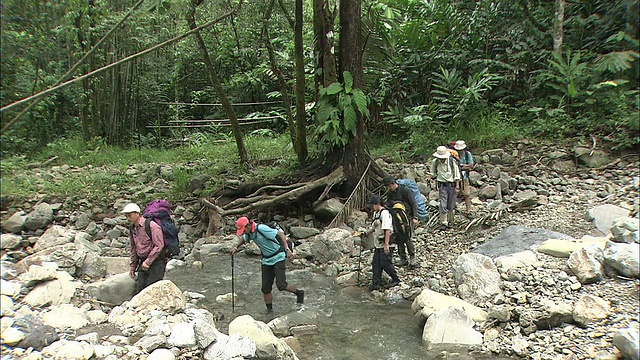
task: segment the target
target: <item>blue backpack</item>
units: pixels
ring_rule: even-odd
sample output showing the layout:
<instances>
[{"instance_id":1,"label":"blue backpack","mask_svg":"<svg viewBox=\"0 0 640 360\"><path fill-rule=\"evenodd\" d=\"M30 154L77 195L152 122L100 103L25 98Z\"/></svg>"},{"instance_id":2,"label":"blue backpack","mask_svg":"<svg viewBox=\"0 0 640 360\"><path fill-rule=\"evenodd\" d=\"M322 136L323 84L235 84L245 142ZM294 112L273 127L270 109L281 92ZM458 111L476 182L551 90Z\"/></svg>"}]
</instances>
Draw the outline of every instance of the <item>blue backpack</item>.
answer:
<instances>
[{"instance_id":1,"label":"blue backpack","mask_svg":"<svg viewBox=\"0 0 640 360\"><path fill-rule=\"evenodd\" d=\"M400 185L406 186L411 192L415 200L417 207L417 216L420 221L422 221L426 219L428 215L425 202L422 195L419 190L418 186L415 181L408 179L399 179L395 181Z\"/></svg>"}]
</instances>

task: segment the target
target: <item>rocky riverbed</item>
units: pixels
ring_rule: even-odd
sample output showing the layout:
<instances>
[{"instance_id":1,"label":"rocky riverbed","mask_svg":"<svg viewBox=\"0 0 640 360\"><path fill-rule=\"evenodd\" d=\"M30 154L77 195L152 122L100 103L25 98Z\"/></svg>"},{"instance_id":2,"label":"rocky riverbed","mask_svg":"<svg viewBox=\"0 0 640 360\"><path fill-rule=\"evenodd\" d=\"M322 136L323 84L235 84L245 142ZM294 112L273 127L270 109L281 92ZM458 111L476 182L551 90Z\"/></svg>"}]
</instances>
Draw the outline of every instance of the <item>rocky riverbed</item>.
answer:
<instances>
[{"instance_id":1,"label":"rocky riverbed","mask_svg":"<svg viewBox=\"0 0 640 360\"><path fill-rule=\"evenodd\" d=\"M411 301L417 325L423 328L422 346L437 349L441 343L462 344L470 356L511 356L535 359L597 359L638 358L639 285L638 202L639 177L637 155L617 158L602 152L579 149L558 149L524 142L475 155L479 165L472 174L474 212L457 216L453 230L438 233L424 223L416 229L414 237L420 264L415 268L398 268L403 282L399 287L372 293L380 302ZM296 339L320 331L310 319L277 318L268 325L242 315L220 330L218 316L200 308L201 294L181 291L170 280L156 284L131 300L132 282L125 273L128 250L127 223L117 211L129 200L169 184L160 177L150 186L142 185L108 194L106 206L73 198L49 199L45 196L3 210L1 307L2 359L77 358L117 359L226 358L295 358ZM357 233L366 223L366 213L353 213L347 227L321 230L321 215L331 211L328 205L314 214L300 214L278 217L293 237L300 241L293 267L325 273L345 287L361 285L369 278L370 252L359 248L360 238ZM181 241L186 255L183 261L173 260L170 266L201 267L210 253L227 252L233 244L233 219L227 219L227 228L211 237L203 237L207 227L198 201L177 201L174 213L181 227ZM414 178L431 202L436 199L427 179L428 164L391 164L377 160L393 176ZM47 173L52 182L70 172L89 170L62 165L24 170ZM142 165L127 170L134 176L153 178L156 170ZM173 166L164 164L161 173L170 173ZM245 252L257 254L256 248L250 247ZM231 293L217 301L230 301ZM358 263L365 264L358 277Z\"/></svg>"}]
</instances>

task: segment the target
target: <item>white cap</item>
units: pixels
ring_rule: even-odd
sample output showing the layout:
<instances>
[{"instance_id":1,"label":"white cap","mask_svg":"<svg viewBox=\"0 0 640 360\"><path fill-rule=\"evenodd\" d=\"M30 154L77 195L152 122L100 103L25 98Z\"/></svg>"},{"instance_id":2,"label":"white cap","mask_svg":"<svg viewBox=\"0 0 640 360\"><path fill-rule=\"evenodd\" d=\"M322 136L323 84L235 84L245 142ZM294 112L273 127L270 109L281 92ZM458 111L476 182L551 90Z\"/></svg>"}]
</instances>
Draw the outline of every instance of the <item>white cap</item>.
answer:
<instances>
[{"instance_id":1,"label":"white cap","mask_svg":"<svg viewBox=\"0 0 640 360\"><path fill-rule=\"evenodd\" d=\"M128 203L121 212L125 214L135 212L140 213L141 211L140 207L137 204L133 203Z\"/></svg>"}]
</instances>

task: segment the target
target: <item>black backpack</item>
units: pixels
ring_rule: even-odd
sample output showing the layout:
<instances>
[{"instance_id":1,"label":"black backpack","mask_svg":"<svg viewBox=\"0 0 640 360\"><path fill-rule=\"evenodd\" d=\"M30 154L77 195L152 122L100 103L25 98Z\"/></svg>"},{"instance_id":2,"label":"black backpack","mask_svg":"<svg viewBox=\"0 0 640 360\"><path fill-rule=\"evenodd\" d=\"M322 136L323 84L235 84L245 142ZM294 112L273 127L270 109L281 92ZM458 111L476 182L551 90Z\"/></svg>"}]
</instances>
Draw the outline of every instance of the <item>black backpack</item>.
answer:
<instances>
[{"instance_id":1,"label":"black backpack","mask_svg":"<svg viewBox=\"0 0 640 360\"><path fill-rule=\"evenodd\" d=\"M253 220L256 224L256 231L260 233L264 237L274 242L281 247L274 253L270 255L266 256L263 254L263 258L270 258L280 253L285 251L284 247L277 237L275 238L271 238L265 235L260 229L260 225L264 225L281 232L285 233L286 238L286 234L283 228L275 221L271 221L266 223L262 223L258 220ZM287 244L292 252L295 245L292 241L287 238Z\"/></svg>"}]
</instances>

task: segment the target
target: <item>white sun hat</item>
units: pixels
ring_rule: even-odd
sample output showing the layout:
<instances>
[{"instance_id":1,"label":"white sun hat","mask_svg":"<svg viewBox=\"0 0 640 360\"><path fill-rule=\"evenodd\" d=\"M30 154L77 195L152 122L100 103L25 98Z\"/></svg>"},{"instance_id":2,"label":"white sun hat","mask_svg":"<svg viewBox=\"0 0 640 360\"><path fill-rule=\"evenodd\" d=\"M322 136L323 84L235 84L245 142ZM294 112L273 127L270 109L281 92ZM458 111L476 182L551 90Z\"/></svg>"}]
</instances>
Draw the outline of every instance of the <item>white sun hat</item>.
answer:
<instances>
[{"instance_id":1,"label":"white sun hat","mask_svg":"<svg viewBox=\"0 0 640 360\"><path fill-rule=\"evenodd\" d=\"M433 153L433 156L438 158L445 159L449 157L450 155L450 153L445 146L438 146L437 149L437 151Z\"/></svg>"},{"instance_id":2,"label":"white sun hat","mask_svg":"<svg viewBox=\"0 0 640 360\"><path fill-rule=\"evenodd\" d=\"M121 212L122 213L126 214L134 212L140 213L141 211L140 207L137 204L133 203L128 203Z\"/></svg>"},{"instance_id":3,"label":"white sun hat","mask_svg":"<svg viewBox=\"0 0 640 360\"><path fill-rule=\"evenodd\" d=\"M462 150L466 148L467 146L464 140L459 140L455 142L454 148L457 150Z\"/></svg>"}]
</instances>

